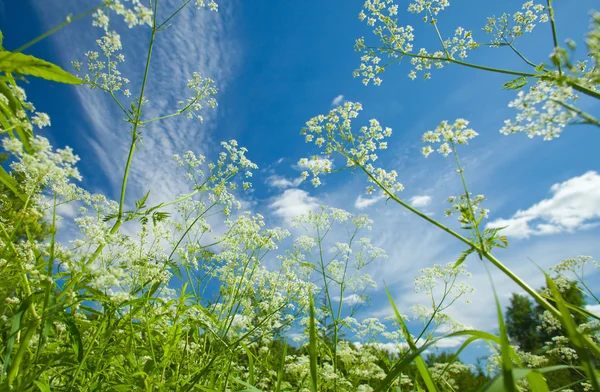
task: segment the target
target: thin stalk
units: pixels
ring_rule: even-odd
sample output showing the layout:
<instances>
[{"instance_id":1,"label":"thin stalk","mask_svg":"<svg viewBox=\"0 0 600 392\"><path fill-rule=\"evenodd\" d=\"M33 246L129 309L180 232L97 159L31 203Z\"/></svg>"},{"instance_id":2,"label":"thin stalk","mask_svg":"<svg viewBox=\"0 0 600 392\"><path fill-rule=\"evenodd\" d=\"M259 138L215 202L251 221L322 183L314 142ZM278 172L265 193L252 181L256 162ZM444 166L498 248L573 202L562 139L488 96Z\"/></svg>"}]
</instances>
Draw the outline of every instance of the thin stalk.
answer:
<instances>
[{"instance_id":1,"label":"thin stalk","mask_svg":"<svg viewBox=\"0 0 600 392\"><path fill-rule=\"evenodd\" d=\"M513 51L515 53L525 62L529 65L533 67L534 67L538 66L529 60L512 45L512 43L508 42L504 37L507 46L509 46Z\"/></svg>"},{"instance_id":2,"label":"thin stalk","mask_svg":"<svg viewBox=\"0 0 600 392\"><path fill-rule=\"evenodd\" d=\"M410 53L395 50L393 51L398 52L403 56L425 59L448 62L468 67L486 71L517 76L528 77L539 77L539 75L531 73L525 72L515 71L496 68L469 63L462 61L449 57L438 57L427 55L422 55Z\"/></svg>"},{"instance_id":3,"label":"thin stalk","mask_svg":"<svg viewBox=\"0 0 600 392\"><path fill-rule=\"evenodd\" d=\"M135 149L139 136L138 129L141 123L140 120L145 89L146 87L152 53L156 34L156 20L158 0L155 0L153 12L153 23L149 47L139 96L137 109L133 121L132 137L127 160L123 176L121 192L119 204L118 216L117 220L111 229L109 234L115 234L123 223L123 210L125 202L125 197L128 179L129 174ZM86 264L90 264L99 256L105 245L99 245L95 252L90 258Z\"/></svg>"},{"instance_id":4,"label":"thin stalk","mask_svg":"<svg viewBox=\"0 0 600 392\"><path fill-rule=\"evenodd\" d=\"M68 389L71 390L75 384L75 383L80 372L87 358L91 352L94 347L94 344L102 328L99 324L90 340L90 342L83 356L81 361L78 365L74 374L71 379L71 381Z\"/></svg>"},{"instance_id":5,"label":"thin stalk","mask_svg":"<svg viewBox=\"0 0 600 392\"><path fill-rule=\"evenodd\" d=\"M479 229L479 224L477 221L470 198L469 193L464 175L462 166L461 166L454 141L451 141L452 148L456 163L457 167L465 193L466 198L467 202L467 206L469 209L469 216L473 219L472 223L475 229L476 233L478 239L482 250L486 251L485 243Z\"/></svg>"},{"instance_id":6,"label":"thin stalk","mask_svg":"<svg viewBox=\"0 0 600 392\"><path fill-rule=\"evenodd\" d=\"M377 185L393 200L405 208L466 244L472 247L493 264L528 293L540 304L557 318L561 318L560 312L525 282L517 276L496 258L492 255L453 230L449 228L417 210L401 200L381 183L365 168L353 158L349 158L362 169L373 182Z\"/></svg>"},{"instance_id":7,"label":"thin stalk","mask_svg":"<svg viewBox=\"0 0 600 392\"><path fill-rule=\"evenodd\" d=\"M543 75L502 69L490 67L469 63L451 58L445 57L437 57L425 55L421 55L395 50L391 51L398 52L403 56L440 61L444 61L471 68L492 72L523 77L529 77L541 79L549 79L554 80L554 78ZM600 99L600 92L598 92L567 79L567 80L562 81L576 90L582 93L597 99Z\"/></svg>"},{"instance_id":8,"label":"thin stalk","mask_svg":"<svg viewBox=\"0 0 600 392\"><path fill-rule=\"evenodd\" d=\"M585 123L591 124L593 125L600 126L600 120L597 119L591 115L579 109L568 103L557 100L551 100L554 102L577 114L585 120Z\"/></svg>"},{"instance_id":9,"label":"thin stalk","mask_svg":"<svg viewBox=\"0 0 600 392\"><path fill-rule=\"evenodd\" d=\"M56 221L57 196L55 192L53 201L52 232L50 242L50 249L47 266L47 278L46 289L42 311L42 318L41 322L42 328L44 331L47 317L46 313L50 299L50 294L53 284L52 280L53 272L53 266L55 254ZM45 332L40 335L38 343L38 349L36 353L36 364L40 354L45 338Z\"/></svg>"},{"instance_id":10,"label":"thin stalk","mask_svg":"<svg viewBox=\"0 0 600 392\"><path fill-rule=\"evenodd\" d=\"M65 21L30 41L17 48L12 52L21 52L26 49L54 33L73 22L86 16L94 12L107 6L106 3L99 6L93 8L78 15L72 17L68 16Z\"/></svg>"},{"instance_id":11,"label":"thin stalk","mask_svg":"<svg viewBox=\"0 0 600 392\"><path fill-rule=\"evenodd\" d=\"M554 10L552 6L552 0L547 0L547 5L549 16L552 32L554 48L554 56L556 56L556 63L558 70L559 74L562 78L563 73L562 69L561 60L558 56L558 52L559 48L555 20Z\"/></svg>"}]
</instances>

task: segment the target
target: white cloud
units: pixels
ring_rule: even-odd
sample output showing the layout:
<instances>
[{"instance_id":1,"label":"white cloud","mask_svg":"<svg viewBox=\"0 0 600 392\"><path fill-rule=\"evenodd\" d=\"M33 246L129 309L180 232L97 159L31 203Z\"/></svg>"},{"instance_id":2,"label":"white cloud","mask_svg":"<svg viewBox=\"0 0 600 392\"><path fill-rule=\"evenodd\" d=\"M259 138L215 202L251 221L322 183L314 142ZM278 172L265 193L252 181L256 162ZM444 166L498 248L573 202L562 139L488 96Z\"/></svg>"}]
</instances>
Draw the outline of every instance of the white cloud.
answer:
<instances>
[{"instance_id":1,"label":"white cloud","mask_svg":"<svg viewBox=\"0 0 600 392\"><path fill-rule=\"evenodd\" d=\"M380 349L382 349L390 354L395 355L399 355L401 350L406 350L409 348L407 343L401 342L403 343L396 343L388 342L386 343L374 343L376 344L369 343L369 345L373 345ZM360 342L357 341L353 343L356 348L360 350L364 345Z\"/></svg>"},{"instance_id":2,"label":"white cloud","mask_svg":"<svg viewBox=\"0 0 600 392\"><path fill-rule=\"evenodd\" d=\"M431 202L431 197L427 195L415 195L417 196L413 196L410 200L410 205L416 208L420 208L428 206Z\"/></svg>"},{"instance_id":3,"label":"white cloud","mask_svg":"<svg viewBox=\"0 0 600 392\"><path fill-rule=\"evenodd\" d=\"M296 187L301 184L304 180L300 177L291 180L277 175L271 175L266 180L268 185L272 187L280 188L284 189L285 188Z\"/></svg>"},{"instance_id":4,"label":"white cloud","mask_svg":"<svg viewBox=\"0 0 600 392\"><path fill-rule=\"evenodd\" d=\"M344 95L339 94L341 95L336 96L333 100L331 104L334 106L338 106L339 105L343 102L344 98Z\"/></svg>"},{"instance_id":5,"label":"white cloud","mask_svg":"<svg viewBox=\"0 0 600 392\"><path fill-rule=\"evenodd\" d=\"M550 188L552 196L537 203L525 210L519 210L510 218L497 220L489 223L486 227L502 227L507 226L503 231L504 235L520 238L526 238L537 235L544 235L588 229L598 225L600 216L600 175L594 171L590 171L580 176L572 178L564 182L555 184Z\"/></svg>"},{"instance_id":6,"label":"white cloud","mask_svg":"<svg viewBox=\"0 0 600 392\"><path fill-rule=\"evenodd\" d=\"M357 294L351 294L342 298L342 303L349 306L353 306L356 305L361 304L365 301ZM336 296L332 299L336 302L340 300L340 296Z\"/></svg>"},{"instance_id":7,"label":"white cloud","mask_svg":"<svg viewBox=\"0 0 600 392\"><path fill-rule=\"evenodd\" d=\"M440 348L451 348L456 347L462 344L466 339L466 337L448 337L438 340L434 345L435 347Z\"/></svg>"},{"instance_id":8,"label":"white cloud","mask_svg":"<svg viewBox=\"0 0 600 392\"><path fill-rule=\"evenodd\" d=\"M289 224L291 223L292 219L300 215L308 212L318 207L319 205L318 199L309 195L306 191L294 188L285 190L282 194L276 197L270 205L271 209L273 209L274 214L280 216Z\"/></svg>"},{"instance_id":9,"label":"white cloud","mask_svg":"<svg viewBox=\"0 0 600 392\"><path fill-rule=\"evenodd\" d=\"M592 313L600 316L600 304L597 304L593 305L587 305L585 309Z\"/></svg>"},{"instance_id":10,"label":"white cloud","mask_svg":"<svg viewBox=\"0 0 600 392\"><path fill-rule=\"evenodd\" d=\"M368 207L385 198L386 197L378 196L370 198L364 198L360 195L356 198L355 205L354 203L355 208L362 209Z\"/></svg>"}]
</instances>

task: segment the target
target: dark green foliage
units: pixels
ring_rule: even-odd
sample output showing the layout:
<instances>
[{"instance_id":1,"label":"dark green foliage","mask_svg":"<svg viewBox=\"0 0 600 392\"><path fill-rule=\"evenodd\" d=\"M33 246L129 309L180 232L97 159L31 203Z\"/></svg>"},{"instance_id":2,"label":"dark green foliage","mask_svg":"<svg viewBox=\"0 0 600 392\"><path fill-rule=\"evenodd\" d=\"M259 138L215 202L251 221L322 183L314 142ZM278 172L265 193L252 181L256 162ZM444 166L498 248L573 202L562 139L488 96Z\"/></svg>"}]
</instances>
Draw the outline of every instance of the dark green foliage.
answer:
<instances>
[{"instance_id":1,"label":"dark green foliage","mask_svg":"<svg viewBox=\"0 0 600 392\"><path fill-rule=\"evenodd\" d=\"M506 311L506 323L507 331L512 341L516 344L523 350L529 352L533 352L540 348L540 341L537 329L539 323L531 301L527 296L513 293L508 307Z\"/></svg>"},{"instance_id":2,"label":"dark green foliage","mask_svg":"<svg viewBox=\"0 0 600 392\"><path fill-rule=\"evenodd\" d=\"M563 328L553 330L543 327L542 318L545 309L539 305L534 305L528 296L513 294L506 312L506 322L508 333L513 344L518 345L521 350L534 354L547 356L548 362L544 366L564 364L572 365L558 355L547 351L555 346L552 342L553 338L567 335ZM583 372L572 369L562 369L544 375L551 390L567 386L575 391L584 390L578 383L586 378ZM585 301L583 293L575 281L567 288L562 290L562 296L567 303L581 308L585 307ZM576 324L579 325L587 321L586 317L579 313L572 311L572 316ZM539 292L547 292L546 288L542 288ZM549 299L554 306L555 302Z\"/></svg>"}]
</instances>

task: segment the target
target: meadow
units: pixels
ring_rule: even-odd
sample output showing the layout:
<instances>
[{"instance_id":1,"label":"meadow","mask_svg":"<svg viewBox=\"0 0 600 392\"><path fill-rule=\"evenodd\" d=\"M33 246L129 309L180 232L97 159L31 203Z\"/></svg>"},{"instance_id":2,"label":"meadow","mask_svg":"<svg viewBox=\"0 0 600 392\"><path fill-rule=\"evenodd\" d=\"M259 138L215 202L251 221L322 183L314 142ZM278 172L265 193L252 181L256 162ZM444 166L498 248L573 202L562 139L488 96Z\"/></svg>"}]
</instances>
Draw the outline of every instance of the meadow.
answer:
<instances>
[{"instance_id":1,"label":"meadow","mask_svg":"<svg viewBox=\"0 0 600 392\"><path fill-rule=\"evenodd\" d=\"M460 391L600 391L600 318L589 306L599 305L598 292L587 277L600 267L592 257L578 254L548 269L537 269L546 286L538 290L508 267L500 252L509 246L508 225L489 225L488 197L476 193L469 176L479 168L465 165L461 155L479 135L465 118L435 119L438 125L422 134L421 158L447 158L454 166L453 179L462 189L458 196L447 195L445 217L434 216L404 197L403 174L384 164L378 156L389 151L396 131L376 119L362 118L362 103L342 100L307 119L296 140L312 152L296 164L302 169L296 181L312 187L328 187L326 180L350 172L364 180L365 187L355 192L373 200L384 200L389 214L411 214L462 245L463 252L451 256L453 261L424 266L414 280L414 296L425 296L424 305L403 309L386 283L372 278L371 267L388 256L370 234L374 222L368 215L322 205L294 217L291 227L271 227L263 216L252 211L244 197L262 184L251 181L260 168L251 159L256 155L234 140L220 140L219 150L204 154L183 150L172 157L189 189L175 198L155 202L155 188L134 199L128 186L136 180L135 155L157 145L143 145L150 126L188 117L190 129L221 108L217 103L219 85L209 76L196 71L187 75L175 110L158 114L149 105L162 97L149 95L147 87L152 79L156 41L169 39L169 28L185 15L220 11L216 0L180 0L166 7L161 0L105 0L80 14L72 15L42 35L16 48L4 48L0 31L0 391ZM488 18L482 32L455 25L445 14L451 6L449 0L367 0L356 13L372 34L355 40L357 67L347 80L376 90L390 73L403 72L410 78L435 83L446 68L464 68L470 72L499 74L507 79L498 89L514 93L508 105L514 115L498 130L509 138L527 134L517 144L537 138L561 144L560 135L583 127L600 129L600 11L590 11L586 36L579 42L559 36L553 1L527 1L519 8ZM119 196L114 199L82 187L77 150L53 147L43 133L61 132L51 127L51 114L39 112L26 96L27 80L49 85L68 84L105 93L124 120L117 136L127 152L120 174ZM95 48L74 57L70 70L27 53L32 46L43 46L50 36L85 21L98 36ZM467 306L473 293L467 261L485 266L495 301L495 325L478 330L456 319L450 309ZM144 65L134 84L121 70L126 57L117 25L137 32L149 42L144 57L132 60ZM545 62L536 63L517 48L529 34L543 28L553 49ZM471 61L471 54L484 50L505 51L515 64L507 68ZM370 295L378 286L385 291L392 317L372 317L367 312ZM506 308L501 305L491 272L498 271L519 287ZM435 47L415 49L415 31L426 30L439 39ZM486 360L475 364L461 361L461 354L474 345L485 348ZM434 351L446 339L460 339L452 350ZM419 16L424 25L414 27L402 21L407 14Z\"/></svg>"}]
</instances>

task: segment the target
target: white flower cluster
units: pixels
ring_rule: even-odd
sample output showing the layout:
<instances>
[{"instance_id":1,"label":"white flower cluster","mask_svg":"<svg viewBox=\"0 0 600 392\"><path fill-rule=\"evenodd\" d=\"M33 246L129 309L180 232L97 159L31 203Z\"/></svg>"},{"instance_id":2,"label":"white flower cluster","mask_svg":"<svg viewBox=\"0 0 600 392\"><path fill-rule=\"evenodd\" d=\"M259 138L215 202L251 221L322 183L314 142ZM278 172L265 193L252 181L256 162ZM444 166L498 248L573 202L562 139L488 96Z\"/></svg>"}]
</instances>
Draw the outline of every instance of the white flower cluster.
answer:
<instances>
[{"instance_id":1,"label":"white flower cluster","mask_svg":"<svg viewBox=\"0 0 600 392\"><path fill-rule=\"evenodd\" d=\"M96 41L106 60L100 58L100 53L96 51L89 51L84 54L87 59L87 73L83 76L83 80L87 82L90 88L99 88L107 92L113 93L120 90L126 96L131 96L128 89L122 90L123 85L129 83L129 79L122 76L120 71L117 68L119 63L125 62L125 58L123 54L118 52L122 50L122 45L120 35L114 31L108 31L105 35ZM76 71L81 72L82 67L82 63L78 61L73 61L72 64Z\"/></svg>"},{"instance_id":2,"label":"white flower cluster","mask_svg":"<svg viewBox=\"0 0 600 392\"><path fill-rule=\"evenodd\" d=\"M478 46L472 35L472 31L466 30L462 27L458 27L455 31L455 33L453 37L446 40L443 45L447 56L454 59L457 53L460 59L464 60L467 56L467 51L470 50L476 49Z\"/></svg>"},{"instance_id":3,"label":"white flower cluster","mask_svg":"<svg viewBox=\"0 0 600 392\"><path fill-rule=\"evenodd\" d=\"M210 0L206 1L207 0L196 0L196 5L198 8L202 8L207 7L212 11L218 12L218 5L214 0Z\"/></svg>"},{"instance_id":4,"label":"white flower cluster","mask_svg":"<svg viewBox=\"0 0 600 392\"><path fill-rule=\"evenodd\" d=\"M41 196L40 194L43 189L47 188L60 195L70 193L70 188L69 183L71 178L81 180L81 177L75 165L79 161L79 157L73 154L73 150L69 147L53 151L48 139L40 136L36 136L29 141L30 149L29 153L25 151L23 145L17 138L7 136L2 139L2 145L5 150L13 155L16 159L10 166L15 173L19 173L22 179L21 184L23 189L27 194L31 194L34 199Z\"/></svg>"},{"instance_id":5,"label":"white flower cluster","mask_svg":"<svg viewBox=\"0 0 600 392\"><path fill-rule=\"evenodd\" d=\"M347 161L346 166L350 168L360 166L370 175L369 182L381 185L391 192L395 193L403 190L403 185L397 182L397 172L374 167L372 163L378 159L377 150L387 149L387 143L384 139L391 136L393 130L389 127L383 128L376 119L371 119L368 126L362 126L355 134L352 130L352 119L356 118L363 107L360 103L346 102L344 104L331 110L328 115L319 115L307 121L306 127L301 130L301 134L305 135L305 142L312 142L322 150L322 155L329 158L335 153L342 155ZM322 166L315 164L312 167L312 176L318 179L319 174L330 172L330 166ZM305 158L299 162L304 165L310 165L309 160ZM376 187L369 185L366 193L372 193ZM316 156L311 161L317 161L323 158ZM312 180L315 186L319 185L320 181Z\"/></svg>"},{"instance_id":6,"label":"white flower cluster","mask_svg":"<svg viewBox=\"0 0 600 392\"><path fill-rule=\"evenodd\" d=\"M152 24L153 13L151 9L143 5L140 0L110 0L108 7L118 15L123 17L129 28L139 25L146 25L151 26ZM108 29L108 16L103 16L100 9L96 14L100 14L96 18L97 25L98 25L106 30Z\"/></svg>"},{"instance_id":7,"label":"white flower cluster","mask_svg":"<svg viewBox=\"0 0 600 392\"><path fill-rule=\"evenodd\" d=\"M194 92L194 96L187 99L187 102L179 101L178 104L185 106L178 111L181 114L187 113L187 117L190 118L196 117L201 121L203 121L203 117L195 112L199 112L203 107L203 103L205 100L209 107L214 109L217 105L217 101L214 97L218 91L213 80L209 78L202 77L198 72L194 72L192 79L188 80L188 87Z\"/></svg>"},{"instance_id":8,"label":"white flower cluster","mask_svg":"<svg viewBox=\"0 0 600 392\"><path fill-rule=\"evenodd\" d=\"M441 143L437 151L446 158L452 152L455 144L468 144L468 140L475 138L479 134L472 129L467 128L469 121L462 119L458 119L452 124L445 120L438 125L434 131L428 131L423 134L422 141L429 144L422 148L421 152L427 158L434 150L432 146L437 143Z\"/></svg>"},{"instance_id":9,"label":"white flower cluster","mask_svg":"<svg viewBox=\"0 0 600 392\"><path fill-rule=\"evenodd\" d=\"M459 277L471 278L471 273L467 271L464 265L455 268L455 262L449 262L443 266L438 264L420 270L420 275L414 279L415 293L422 291L429 297L433 296L437 287L444 286L444 291L442 297L452 302L456 301L459 298L470 294L475 290L463 282L456 282ZM466 296L463 300L467 303L471 300Z\"/></svg>"},{"instance_id":10,"label":"white flower cluster","mask_svg":"<svg viewBox=\"0 0 600 392\"><path fill-rule=\"evenodd\" d=\"M577 113L569 108L570 104L578 98L571 87L544 80L538 80L536 84L531 86L528 92L519 91L516 99L510 102L508 106L514 108L519 111L514 120L509 119L505 120L500 132L506 135L523 131L530 138L537 136L542 136L544 140L551 140L558 137L565 127L577 117Z\"/></svg>"},{"instance_id":11,"label":"white flower cluster","mask_svg":"<svg viewBox=\"0 0 600 392\"><path fill-rule=\"evenodd\" d=\"M498 47L503 45L510 44L517 38L526 33L532 32L537 22L544 23L548 22L549 18L544 5L540 4L534 4L534 1L527 1L522 6L523 11L519 11L513 14L512 19L513 24L511 26L511 21L510 14L505 13L498 17L493 16L488 18L486 26L483 28L484 32L491 34L495 37L492 42L492 47Z\"/></svg>"},{"instance_id":12,"label":"white flower cluster","mask_svg":"<svg viewBox=\"0 0 600 392\"><path fill-rule=\"evenodd\" d=\"M397 20L393 18L398 12L398 5L394 4L392 0L367 0L364 4L364 10L360 11L359 18L362 21L366 21L367 25L374 27L373 32L381 41L384 45L384 49L377 51L389 56L392 60L399 58L401 54L411 52L413 47L412 42L414 38L412 26L397 26ZM381 85L382 79L376 76L384 71L384 66L379 65L381 58L376 55L376 50L365 48L364 37L357 39L354 50L363 52L361 59L361 65L353 73L354 77L363 76L362 83L368 85L371 80L377 85Z\"/></svg>"},{"instance_id":13,"label":"white flower cluster","mask_svg":"<svg viewBox=\"0 0 600 392\"><path fill-rule=\"evenodd\" d=\"M595 268L600 268L600 265L590 256L579 256L563 260L558 264L550 268L554 272L560 274L564 274L565 272L570 273L578 274L583 272L583 267L589 263L593 264Z\"/></svg>"},{"instance_id":14,"label":"white flower cluster","mask_svg":"<svg viewBox=\"0 0 600 392\"><path fill-rule=\"evenodd\" d=\"M425 11L428 15L432 17L436 16L447 7L451 6L449 0L417 0L413 3L410 3L408 7L409 12L417 14L421 13ZM427 22L426 17L423 21Z\"/></svg>"},{"instance_id":15,"label":"white flower cluster","mask_svg":"<svg viewBox=\"0 0 600 392\"><path fill-rule=\"evenodd\" d=\"M246 179L252 176L252 171L259 167L245 156L247 149L244 147L238 147L237 141L233 140L228 142L222 142L221 144L225 151L220 153L216 163L209 163L205 169L203 164L206 159L202 156L197 156L191 151L186 152L182 158L176 153L174 158L178 165L187 167L188 171L187 178L194 182L197 189L208 193L210 202L218 201L224 205L224 214L229 215L233 208L238 209L242 206L235 198L231 191L238 189L238 183L232 180L239 174L243 173ZM244 191L248 189L253 185L248 181L242 181L242 187ZM208 175L204 172L208 168Z\"/></svg>"},{"instance_id":16,"label":"white flower cluster","mask_svg":"<svg viewBox=\"0 0 600 392\"><path fill-rule=\"evenodd\" d=\"M468 201L466 194L462 194L457 197L451 195L447 200L451 205L451 207L445 209L445 216L448 217L457 214L458 216L457 220L462 226L472 225L474 222L483 218L487 218L489 214L489 209L481 208L480 204L485 200L485 195L476 195L474 198L470 193ZM469 203L472 206L469 213Z\"/></svg>"},{"instance_id":17,"label":"white flower cluster","mask_svg":"<svg viewBox=\"0 0 600 392\"><path fill-rule=\"evenodd\" d=\"M11 122L11 126L20 127L27 131L31 132L33 129L33 125L36 125L39 129L51 125L50 118L46 113L40 112L36 112L33 103L27 101L27 96L25 90L16 84L7 84L8 87L12 96L16 99L18 107L15 111L15 116L10 116L6 118L7 123L3 125L9 129L11 128L6 126ZM0 92L0 107L8 112L14 111L11 107L9 98L7 96ZM27 111L34 112L36 114L30 119L28 118ZM3 134L5 131L1 125L0 128L0 134Z\"/></svg>"},{"instance_id":18,"label":"white flower cluster","mask_svg":"<svg viewBox=\"0 0 600 392\"><path fill-rule=\"evenodd\" d=\"M398 26L397 19L393 18L398 13L398 6L391 0L367 0L364 5L364 9L359 13L359 19L374 27L373 34L377 36L382 46L375 48L366 46L364 36L356 40L355 50L362 53L360 67L353 72L354 77L362 76L362 83L368 85L372 80L375 85L380 85L382 81L378 74L384 72L386 66L406 56L410 57L410 63L414 66L408 75L412 80L416 79L419 73L423 73L423 79L430 79L432 74L428 71L435 67L439 69L448 64L450 59L460 58L465 60L468 51L477 48L478 44L473 38L472 32L461 27L456 28L453 36L441 42L442 49L433 51L421 48L417 53L413 53L414 30L411 25ZM419 0L409 4L408 11L417 14L425 12L424 21L431 21L437 29L435 17L451 4L446 0ZM381 65L381 56L387 56L389 60L386 64Z\"/></svg>"}]
</instances>

